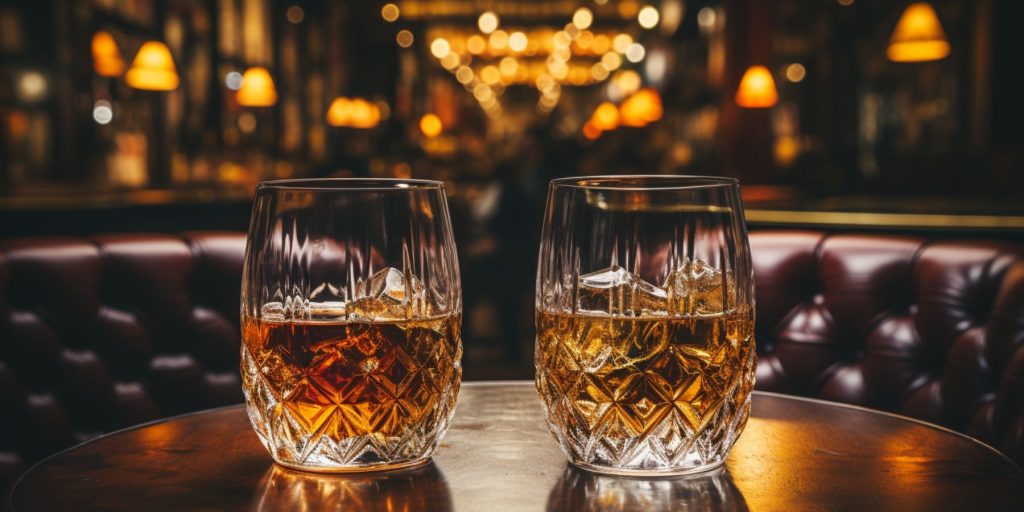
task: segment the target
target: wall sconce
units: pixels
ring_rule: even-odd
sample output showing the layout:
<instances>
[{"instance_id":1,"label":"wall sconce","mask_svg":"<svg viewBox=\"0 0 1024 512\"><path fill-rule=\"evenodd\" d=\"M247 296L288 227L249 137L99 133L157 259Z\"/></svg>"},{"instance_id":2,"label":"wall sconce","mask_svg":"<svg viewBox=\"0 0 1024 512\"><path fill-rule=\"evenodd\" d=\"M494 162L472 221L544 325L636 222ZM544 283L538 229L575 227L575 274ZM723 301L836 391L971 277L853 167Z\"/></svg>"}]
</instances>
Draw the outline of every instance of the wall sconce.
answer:
<instances>
[{"instance_id":1,"label":"wall sconce","mask_svg":"<svg viewBox=\"0 0 1024 512\"><path fill-rule=\"evenodd\" d=\"M923 2L909 4L902 14L891 37L887 50L887 57L893 62L920 62L944 59L950 53L950 46L936 12L930 4Z\"/></svg>"},{"instance_id":2,"label":"wall sconce","mask_svg":"<svg viewBox=\"0 0 1024 512\"><path fill-rule=\"evenodd\" d=\"M125 64L121 54L112 35L108 32L104 31L99 31L94 34L91 43L91 52L93 60L93 66L97 75L107 77L116 77L124 74Z\"/></svg>"},{"instance_id":3,"label":"wall sconce","mask_svg":"<svg viewBox=\"0 0 1024 512\"><path fill-rule=\"evenodd\" d=\"M259 66L255 66L247 69L242 76L242 83L236 94L236 99L239 105L249 107L267 107L275 105L278 98L275 86L268 70L264 67Z\"/></svg>"},{"instance_id":4,"label":"wall sconce","mask_svg":"<svg viewBox=\"0 0 1024 512\"><path fill-rule=\"evenodd\" d=\"M179 83L179 78L170 52L167 46L159 41L147 41L141 47L125 77L126 83L130 86L137 89L159 91L168 91L176 89Z\"/></svg>"},{"instance_id":5,"label":"wall sconce","mask_svg":"<svg viewBox=\"0 0 1024 512\"><path fill-rule=\"evenodd\" d=\"M765 66L755 65L747 69L741 80L735 96L735 101L741 108L771 108L778 102L778 95L773 77L770 72Z\"/></svg>"}]
</instances>

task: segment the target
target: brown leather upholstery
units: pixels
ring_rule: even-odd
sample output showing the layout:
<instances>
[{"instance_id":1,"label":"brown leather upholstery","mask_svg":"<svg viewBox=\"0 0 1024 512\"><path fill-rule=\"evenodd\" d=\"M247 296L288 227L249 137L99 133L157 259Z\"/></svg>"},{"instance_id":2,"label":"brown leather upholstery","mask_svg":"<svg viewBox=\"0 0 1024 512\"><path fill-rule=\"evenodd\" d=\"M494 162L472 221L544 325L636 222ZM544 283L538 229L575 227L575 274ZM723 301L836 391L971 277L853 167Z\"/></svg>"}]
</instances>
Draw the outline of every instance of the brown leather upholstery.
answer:
<instances>
[{"instance_id":1,"label":"brown leather upholstery","mask_svg":"<svg viewBox=\"0 0 1024 512\"><path fill-rule=\"evenodd\" d=\"M990 242L929 242L919 238L896 236L825 235L820 232L753 232L751 241L757 286L758 389L810 396L887 410L943 425L973 436L997 448L1019 462L1024 462L1024 250L1018 245Z\"/></svg>"},{"instance_id":2,"label":"brown leather upholstery","mask_svg":"<svg viewBox=\"0 0 1024 512\"><path fill-rule=\"evenodd\" d=\"M38 459L103 432L178 413L238 402L242 399L238 369L240 338L238 320L241 267L245 235L206 233L179 237L155 235L106 236L89 239L27 239L0 243L0 412L0 488Z\"/></svg>"},{"instance_id":3,"label":"brown leather upholstery","mask_svg":"<svg viewBox=\"0 0 1024 512\"><path fill-rule=\"evenodd\" d=\"M1024 461L1024 254L1019 246L984 242L933 242L911 237L836 235L793 231L752 233L751 239L757 282L758 388L865 405L932 421L968 433L1000 449L1019 462ZM0 412L0 487L39 458L103 432L168 415L240 401L238 305L244 234L209 234L108 236L89 239L38 239L0 242Z\"/></svg>"}]
</instances>

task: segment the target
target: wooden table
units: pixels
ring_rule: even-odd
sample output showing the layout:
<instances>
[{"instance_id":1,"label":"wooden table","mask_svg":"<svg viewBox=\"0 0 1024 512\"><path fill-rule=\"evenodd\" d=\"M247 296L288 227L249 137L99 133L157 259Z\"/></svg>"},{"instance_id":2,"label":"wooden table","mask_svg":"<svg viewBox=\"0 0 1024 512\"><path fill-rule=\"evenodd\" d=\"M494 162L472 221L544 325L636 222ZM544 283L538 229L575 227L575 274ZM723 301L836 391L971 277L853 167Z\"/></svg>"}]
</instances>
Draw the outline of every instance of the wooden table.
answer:
<instances>
[{"instance_id":1,"label":"wooden table","mask_svg":"<svg viewBox=\"0 0 1024 512\"><path fill-rule=\"evenodd\" d=\"M321 476L284 470L274 466L252 431L242 406L233 406L164 420L101 437L47 459L30 470L15 486L7 504L15 511L54 510L438 510L442 511L633 510L1024 510L1024 476L1019 468L996 451L963 435L902 417L839 404L756 392L752 417L723 470L710 476L682 478L625 478L596 475L568 466L544 423L540 401L531 382L464 384L455 420L429 466L412 471L358 476Z\"/></svg>"}]
</instances>

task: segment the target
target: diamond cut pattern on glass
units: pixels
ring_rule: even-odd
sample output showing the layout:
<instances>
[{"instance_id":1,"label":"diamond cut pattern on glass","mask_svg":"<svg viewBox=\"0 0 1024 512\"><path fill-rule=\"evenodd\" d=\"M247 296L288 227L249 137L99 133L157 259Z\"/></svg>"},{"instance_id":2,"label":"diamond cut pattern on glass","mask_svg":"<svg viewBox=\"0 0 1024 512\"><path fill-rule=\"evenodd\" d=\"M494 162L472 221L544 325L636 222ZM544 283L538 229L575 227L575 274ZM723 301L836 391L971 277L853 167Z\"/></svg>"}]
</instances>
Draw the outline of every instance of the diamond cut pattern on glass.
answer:
<instances>
[{"instance_id":1,"label":"diamond cut pattern on glass","mask_svg":"<svg viewBox=\"0 0 1024 512\"><path fill-rule=\"evenodd\" d=\"M262 323L244 326L254 331L242 348L242 370L250 419L262 443L279 463L307 467L354 467L407 462L428 457L452 418L461 377L461 341L456 337L458 316L384 323Z\"/></svg>"},{"instance_id":2,"label":"diamond cut pattern on glass","mask_svg":"<svg viewBox=\"0 0 1024 512\"><path fill-rule=\"evenodd\" d=\"M706 317L614 318L538 312L538 389L543 398L550 428L570 460L578 464L624 470L683 471L719 464L741 431L749 414L755 354L749 328L737 324L753 323L751 318L737 320L735 315L718 315ZM606 341L603 347L595 348L595 340L625 340L617 345Z\"/></svg>"}]
</instances>

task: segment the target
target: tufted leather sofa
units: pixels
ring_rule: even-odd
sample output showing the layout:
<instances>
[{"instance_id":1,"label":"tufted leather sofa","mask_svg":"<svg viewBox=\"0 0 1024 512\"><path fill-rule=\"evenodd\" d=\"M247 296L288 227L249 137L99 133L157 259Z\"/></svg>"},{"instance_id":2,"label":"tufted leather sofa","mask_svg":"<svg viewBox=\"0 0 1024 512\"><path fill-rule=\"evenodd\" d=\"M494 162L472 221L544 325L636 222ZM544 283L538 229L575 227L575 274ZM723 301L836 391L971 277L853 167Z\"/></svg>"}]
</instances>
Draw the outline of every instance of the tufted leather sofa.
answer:
<instances>
[{"instance_id":1,"label":"tufted leather sofa","mask_svg":"<svg viewBox=\"0 0 1024 512\"><path fill-rule=\"evenodd\" d=\"M886 410L942 425L968 434L995 447L1020 463L1024 462L1024 248L1011 244L979 241L937 242L902 236L827 235L819 232L754 232L750 238L757 285L757 389L803 395Z\"/></svg>"},{"instance_id":2,"label":"tufted leather sofa","mask_svg":"<svg viewBox=\"0 0 1024 512\"><path fill-rule=\"evenodd\" d=\"M963 431L1024 462L1024 248L995 242L933 242L913 237L834 235L812 232L753 232L751 239L757 282L758 388L864 405L912 416ZM178 236L156 235L103 236L85 239L29 239L0 242L0 448L0 489L41 457L106 431L169 415L242 401L238 371L238 304L244 237L241 233L197 233Z\"/></svg>"},{"instance_id":3,"label":"tufted leather sofa","mask_svg":"<svg viewBox=\"0 0 1024 512\"><path fill-rule=\"evenodd\" d=\"M40 458L104 432L170 415L242 401L238 369L240 336L238 320L241 267L245 241L243 234L207 233L179 236L137 235L96 237L89 239L31 239L0 242L0 451L0 489Z\"/></svg>"}]
</instances>

